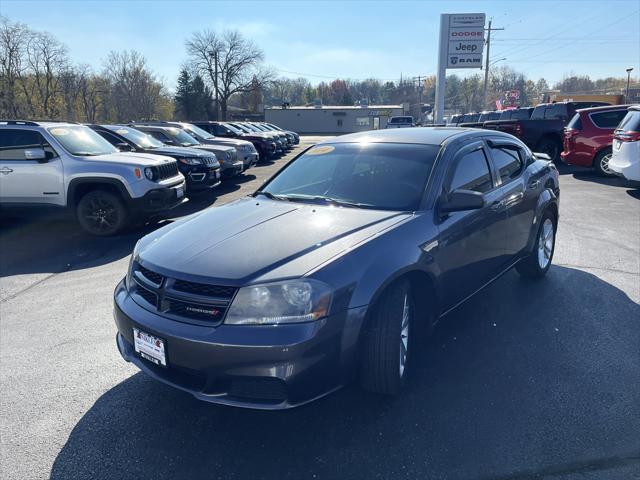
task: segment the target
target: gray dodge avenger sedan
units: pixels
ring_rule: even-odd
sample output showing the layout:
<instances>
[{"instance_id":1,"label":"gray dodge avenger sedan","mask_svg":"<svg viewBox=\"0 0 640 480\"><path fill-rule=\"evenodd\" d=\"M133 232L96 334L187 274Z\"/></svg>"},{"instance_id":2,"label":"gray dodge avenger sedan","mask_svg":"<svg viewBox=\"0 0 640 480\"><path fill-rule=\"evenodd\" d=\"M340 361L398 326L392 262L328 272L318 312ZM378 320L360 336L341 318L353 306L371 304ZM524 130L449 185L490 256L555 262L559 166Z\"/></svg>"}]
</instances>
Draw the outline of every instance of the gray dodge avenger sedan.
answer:
<instances>
[{"instance_id":1,"label":"gray dodge avenger sedan","mask_svg":"<svg viewBox=\"0 0 640 480\"><path fill-rule=\"evenodd\" d=\"M456 128L421 128L365 132L332 138L304 151L250 196L178 221L141 239L135 247L127 276L115 289L115 317L120 355L151 376L208 402L263 409L289 408L315 400L356 379L365 389L384 394L399 393L413 364L412 351L420 347L415 332L427 329L450 311L514 266L524 277L544 277L552 261L558 217L559 191L558 172L546 156L532 153L520 140L501 132Z\"/></svg>"}]
</instances>

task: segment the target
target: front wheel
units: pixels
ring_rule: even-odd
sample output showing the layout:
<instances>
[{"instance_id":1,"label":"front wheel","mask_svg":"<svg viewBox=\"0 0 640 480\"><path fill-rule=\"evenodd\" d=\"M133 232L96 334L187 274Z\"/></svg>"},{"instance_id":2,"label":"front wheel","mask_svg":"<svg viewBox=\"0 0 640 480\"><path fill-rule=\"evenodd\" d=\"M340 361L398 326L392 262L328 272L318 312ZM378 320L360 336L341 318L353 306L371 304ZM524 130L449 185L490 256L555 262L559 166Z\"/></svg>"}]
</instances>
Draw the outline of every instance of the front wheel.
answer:
<instances>
[{"instance_id":1,"label":"front wheel","mask_svg":"<svg viewBox=\"0 0 640 480\"><path fill-rule=\"evenodd\" d=\"M126 224L128 215L125 206L118 196L112 193L105 191L98 190L87 193L83 196L79 202L77 208L77 217L80 224L88 233L98 236L105 236L114 235L124 228Z\"/></svg>"},{"instance_id":2,"label":"front wheel","mask_svg":"<svg viewBox=\"0 0 640 480\"><path fill-rule=\"evenodd\" d=\"M550 212L546 212L542 217L540 221L536 238L531 254L516 265L516 269L522 276L530 278L541 278L546 274L551 265L555 248L555 242L556 224L554 215Z\"/></svg>"},{"instance_id":3,"label":"front wheel","mask_svg":"<svg viewBox=\"0 0 640 480\"><path fill-rule=\"evenodd\" d=\"M409 281L403 280L393 285L383 293L372 312L370 320L364 333L360 373L360 384L367 390L384 394L397 394L401 389L405 381L408 363L411 351L411 336L413 328L414 306L411 296Z\"/></svg>"}]
</instances>

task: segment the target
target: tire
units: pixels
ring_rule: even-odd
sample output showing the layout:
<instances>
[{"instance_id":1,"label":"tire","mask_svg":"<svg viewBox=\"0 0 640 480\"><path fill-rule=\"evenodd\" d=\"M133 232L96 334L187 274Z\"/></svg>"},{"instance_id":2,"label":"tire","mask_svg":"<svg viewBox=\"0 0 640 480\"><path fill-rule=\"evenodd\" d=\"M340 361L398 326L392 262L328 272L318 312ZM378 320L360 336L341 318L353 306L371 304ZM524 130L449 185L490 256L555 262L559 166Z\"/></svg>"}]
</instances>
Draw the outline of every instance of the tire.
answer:
<instances>
[{"instance_id":1,"label":"tire","mask_svg":"<svg viewBox=\"0 0 640 480\"><path fill-rule=\"evenodd\" d=\"M535 151L541 153L547 154L551 158L552 162L556 163L560 160L560 156L561 146L555 139L549 137L545 137L540 140L537 145Z\"/></svg>"},{"instance_id":2,"label":"tire","mask_svg":"<svg viewBox=\"0 0 640 480\"><path fill-rule=\"evenodd\" d=\"M615 176L608 167L608 164L611 158L612 154L612 148L606 148L597 154L594 160L593 165L598 174L605 177L613 177Z\"/></svg>"},{"instance_id":3,"label":"tire","mask_svg":"<svg viewBox=\"0 0 640 480\"><path fill-rule=\"evenodd\" d=\"M360 369L360 383L364 389L377 393L391 395L399 393L405 382L411 351L411 334L415 308L411 296L409 281L403 280L394 284L385 291L374 307L363 337L363 344Z\"/></svg>"},{"instance_id":4,"label":"tire","mask_svg":"<svg viewBox=\"0 0 640 480\"><path fill-rule=\"evenodd\" d=\"M542 278L547 272L551 265L555 248L555 243L557 224L555 216L552 212L547 211L540 220L538 229L536 233L536 239L531 253L516 265L516 269L521 276L528 278Z\"/></svg>"},{"instance_id":5,"label":"tire","mask_svg":"<svg viewBox=\"0 0 640 480\"><path fill-rule=\"evenodd\" d=\"M93 235L100 236L108 236L116 234L124 228L127 223L129 215L121 199L116 195L106 191L96 190L88 193L83 196L78 203L76 211L77 217L80 224L84 230Z\"/></svg>"}]
</instances>

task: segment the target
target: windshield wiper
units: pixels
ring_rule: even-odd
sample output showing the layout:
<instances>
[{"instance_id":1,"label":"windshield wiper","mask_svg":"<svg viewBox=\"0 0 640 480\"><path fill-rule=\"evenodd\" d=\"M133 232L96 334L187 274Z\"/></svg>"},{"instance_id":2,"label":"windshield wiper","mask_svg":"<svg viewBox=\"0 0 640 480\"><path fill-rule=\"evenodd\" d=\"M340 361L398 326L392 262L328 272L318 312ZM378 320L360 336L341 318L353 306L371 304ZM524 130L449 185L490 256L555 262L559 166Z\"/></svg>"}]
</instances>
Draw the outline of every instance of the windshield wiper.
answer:
<instances>
[{"instance_id":1,"label":"windshield wiper","mask_svg":"<svg viewBox=\"0 0 640 480\"><path fill-rule=\"evenodd\" d=\"M292 195L284 195L284 197L290 200L295 200L317 202L322 202L338 206L343 206L357 208L368 208L373 207L373 205L364 203L352 202L346 200L338 199L331 197L316 195L317 196L307 195L294 194Z\"/></svg>"},{"instance_id":2,"label":"windshield wiper","mask_svg":"<svg viewBox=\"0 0 640 480\"><path fill-rule=\"evenodd\" d=\"M289 201L289 197L285 196L276 195L270 192L266 191L258 190L253 195L254 197L258 195L262 195L270 199L275 200L285 201Z\"/></svg>"}]
</instances>

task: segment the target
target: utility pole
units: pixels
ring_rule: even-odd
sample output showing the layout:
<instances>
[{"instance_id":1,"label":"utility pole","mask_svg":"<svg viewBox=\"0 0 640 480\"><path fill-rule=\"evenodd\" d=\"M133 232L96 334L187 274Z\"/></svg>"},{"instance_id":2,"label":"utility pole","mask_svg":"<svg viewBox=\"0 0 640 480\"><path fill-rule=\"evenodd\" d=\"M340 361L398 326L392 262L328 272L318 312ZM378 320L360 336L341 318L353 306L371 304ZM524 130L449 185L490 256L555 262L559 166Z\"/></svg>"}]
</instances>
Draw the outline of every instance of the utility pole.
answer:
<instances>
[{"instance_id":1,"label":"utility pole","mask_svg":"<svg viewBox=\"0 0 640 480\"><path fill-rule=\"evenodd\" d=\"M214 58L214 79L215 101L215 115L216 121L220 120L219 115L218 89L218 54L217 50L213 52Z\"/></svg>"},{"instance_id":2,"label":"utility pole","mask_svg":"<svg viewBox=\"0 0 640 480\"><path fill-rule=\"evenodd\" d=\"M626 69L627 75L628 75L626 89L625 101L626 103L630 103L629 100L629 95L630 79L630 75L633 70L633 67L631 67Z\"/></svg>"},{"instance_id":3,"label":"utility pole","mask_svg":"<svg viewBox=\"0 0 640 480\"><path fill-rule=\"evenodd\" d=\"M484 93L483 108L487 108L488 98L488 90L489 70L490 50L491 32L494 31L504 30L504 28L492 28L492 20L489 20L487 31L486 50L485 72L484 79Z\"/></svg>"}]
</instances>

